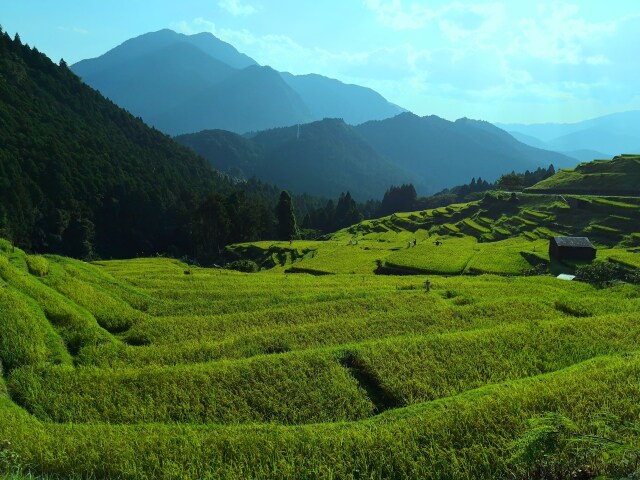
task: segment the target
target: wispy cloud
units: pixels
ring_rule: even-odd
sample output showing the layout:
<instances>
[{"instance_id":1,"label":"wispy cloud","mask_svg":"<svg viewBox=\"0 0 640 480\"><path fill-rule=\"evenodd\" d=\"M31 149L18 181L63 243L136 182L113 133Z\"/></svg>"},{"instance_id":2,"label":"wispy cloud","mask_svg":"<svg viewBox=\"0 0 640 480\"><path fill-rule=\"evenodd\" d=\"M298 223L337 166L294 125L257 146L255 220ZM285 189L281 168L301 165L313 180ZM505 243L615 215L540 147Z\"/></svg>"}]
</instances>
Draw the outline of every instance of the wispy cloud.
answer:
<instances>
[{"instance_id":1,"label":"wispy cloud","mask_svg":"<svg viewBox=\"0 0 640 480\"><path fill-rule=\"evenodd\" d=\"M89 33L89 31L83 28L75 27L69 27L59 26L56 28L60 31L74 33L80 34L84 35Z\"/></svg>"},{"instance_id":2,"label":"wispy cloud","mask_svg":"<svg viewBox=\"0 0 640 480\"><path fill-rule=\"evenodd\" d=\"M489 20L502 19L505 8L502 3L471 3L453 2L436 9L430 8L422 2L408 2L401 0L363 0L363 5L375 14L378 22L385 26L398 30L408 30L421 29L431 25L437 25L454 37L482 28L486 28L486 24Z\"/></svg>"},{"instance_id":3,"label":"wispy cloud","mask_svg":"<svg viewBox=\"0 0 640 480\"><path fill-rule=\"evenodd\" d=\"M218 2L218 6L229 13L235 16L246 16L251 15L257 12L257 8L251 5L246 4L241 0L221 0Z\"/></svg>"},{"instance_id":4,"label":"wispy cloud","mask_svg":"<svg viewBox=\"0 0 640 480\"><path fill-rule=\"evenodd\" d=\"M544 2L523 14L506 3L450 3L439 9L427 9L422 2L409 3L401 0L363 0L364 6L375 13L375 18L392 30L404 30L390 35L374 46L355 48L346 43L334 48L305 44L298 37L281 34L261 34L245 29L228 29L202 18L180 23L173 26L184 33L210 32L254 58L261 64L298 74L317 73L373 88L394 102L425 113L438 113L437 106L444 111L450 102L461 116L476 110L514 111L517 105L527 109L575 108L578 113L582 101L595 105L595 99L609 105L636 105L640 97L632 79L640 77L640 63L633 61L637 55L636 46L640 41L640 15L631 15L607 20L587 19L576 5L556 1Z\"/></svg>"}]
</instances>

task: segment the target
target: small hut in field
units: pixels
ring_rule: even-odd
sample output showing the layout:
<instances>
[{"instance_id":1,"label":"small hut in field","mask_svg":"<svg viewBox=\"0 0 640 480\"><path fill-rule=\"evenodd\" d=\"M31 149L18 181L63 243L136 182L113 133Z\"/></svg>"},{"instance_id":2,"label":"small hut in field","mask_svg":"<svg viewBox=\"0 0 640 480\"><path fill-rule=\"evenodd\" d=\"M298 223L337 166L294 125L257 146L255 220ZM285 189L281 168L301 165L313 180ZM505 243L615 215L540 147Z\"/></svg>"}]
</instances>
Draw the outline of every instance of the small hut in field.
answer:
<instances>
[{"instance_id":1,"label":"small hut in field","mask_svg":"<svg viewBox=\"0 0 640 480\"><path fill-rule=\"evenodd\" d=\"M557 259L558 260L575 260L590 261L596 258L596 249L587 237L568 237L556 236L551 238L549 248L549 256Z\"/></svg>"}]
</instances>

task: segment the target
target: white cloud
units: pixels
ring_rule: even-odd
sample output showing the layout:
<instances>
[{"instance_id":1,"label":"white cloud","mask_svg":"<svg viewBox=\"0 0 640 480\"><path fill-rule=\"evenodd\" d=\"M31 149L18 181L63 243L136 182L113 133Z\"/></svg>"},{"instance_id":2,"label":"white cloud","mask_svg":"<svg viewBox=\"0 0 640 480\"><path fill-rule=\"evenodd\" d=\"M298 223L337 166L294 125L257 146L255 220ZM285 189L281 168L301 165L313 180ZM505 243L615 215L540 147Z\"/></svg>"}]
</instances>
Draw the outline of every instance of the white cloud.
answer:
<instances>
[{"instance_id":1,"label":"white cloud","mask_svg":"<svg viewBox=\"0 0 640 480\"><path fill-rule=\"evenodd\" d=\"M412 58L415 54L410 46L375 49L364 51L330 51L324 48L303 46L287 35L270 34L256 35L245 29L238 30L218 28L215 23L203 18L197 18L190 22L183 21L170 25L180 33L191 34L206 31L231 44L240 51L252 57L261 64L270 66L281 71L288 71L295 74L317 73L328 76L354 79L401 78L413 75Z\"/></svg>"},{"instance_id":2,"label":"white cloud","mask_svg":"<svg viewBox=\"0 0 640 480\"><path fill-rule=\"evenodd\" d=\"M246 29L225 29L203 18L177 24L176 28L185 33L209 31L265 65L296 74L316 73L376 89L391 101L423 114L436 112L430 105L446 105L445 99L463 110L467 105L470 113L484 105L487 111L515 111L519 108L540 112L576 108L575 116L579 115L580 101L589 110L597 98L602 112L604 105L630 105L640 97L634 81L640 74L640 63L635 61L637 45L640 41L640 14L614 19L587 19L577 6L557 1L545 2L524 12L506 3L472 3L452 2L436 9L428 9L424 3L399 0L363 0L364 6L374 13L378 22L397 32L390 32L383 41L356 49L346 43L335 49L305 45L292 36L280 34L258 35Z\"/></svg>"},{"instance_id":3,"label":"white cloud","mask_svg":"<svg viewBox=\"0 0 640 480\"><path fill-rule=\"evenodd\" d=\"M412 4L407 10L403 5L402 0L364 0L364 5L375 13L379 22L384 25L399 30L423 28L427 23L438 16L438 12L417 4Z\"/></svg>"},{"instance_id":4,"label":"white cloud","mask_svg":"<svg viewBox=\"0 0 640 480\"><path fill-rule=\"evenodd\" d=\"M396 30L409 30L425 28L431 24L439 25L443 32L453 40L468 36L476 31L490 29L495 30L495 25L503 20L505 7L500 3L471 3L453 2L436 9L429 8L420 2L407 3L402 0L363 0L364 6L375 13L379 23Z\"/></svg>"},{"instance_id":5,"label":"white cloud","mask_svg":"<svg viewBox=\"0 0 640 480\"><path fill-rule=\"evenodd\" d=\"M57 29L61 31L66 32L75 33L84 35L89 33L89 31L85 29L77 27L68 27L58 26Z\"/></svg>"},{"instance_id":6,"label":"white cloud","mask_svg":"<svg viewBox=\"0 0 640 480\"><path fill-rule=\"evenodd\" d=\"M241 0L221 0L218 2L218 6L234 16L247 16L256 13L257 9L253 6L245 3Z\"/></svg>"}]
</instances>

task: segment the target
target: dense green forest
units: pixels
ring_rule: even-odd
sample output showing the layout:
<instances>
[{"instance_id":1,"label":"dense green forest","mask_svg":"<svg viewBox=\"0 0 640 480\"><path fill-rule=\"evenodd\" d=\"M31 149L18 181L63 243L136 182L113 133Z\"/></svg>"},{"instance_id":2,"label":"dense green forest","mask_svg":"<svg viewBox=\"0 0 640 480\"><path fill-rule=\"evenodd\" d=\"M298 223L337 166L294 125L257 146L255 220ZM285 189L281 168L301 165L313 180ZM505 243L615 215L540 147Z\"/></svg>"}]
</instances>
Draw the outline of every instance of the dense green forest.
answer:
<instances>
[{"instance_id":1,"label":"dense green forest","mask_svg":"<svg viewBox=\"0 0 640 480\"><path fill-rule=\"evenodd\" d=\"M198 196L212 190L227 191L232 188L230 182L212 170L206 162L113 104L85 85L70 71L62 59L58 67L34 48L22 44L18 35L12 41L6 33L0 36L0 221L3 235L31 250L59 252L75 256L90 256L93 250L105 256L126 256L168 250L172 245L181 250L189 249L189 210Z\"/></svg>"},{"instance_id":2,"label":"dense green forest","mask_svg":"<svg viewBox=\"0 0 640 480\"><path fill-rule=\"evenodd\" d=\"M209 260L227 243L273 237L275 233L275 208L281 189L254 179L242 182L213 170L208 162L123 110L80 81L62 59L57 66L36 49L22 43L18 35L13 40L0 30L0 235L31 251L60 253L80 258L125 257L163 253ZM327 200L301 195L293 198L300 222L308 212L325 205Z\"/></svg>"}]
</instances>

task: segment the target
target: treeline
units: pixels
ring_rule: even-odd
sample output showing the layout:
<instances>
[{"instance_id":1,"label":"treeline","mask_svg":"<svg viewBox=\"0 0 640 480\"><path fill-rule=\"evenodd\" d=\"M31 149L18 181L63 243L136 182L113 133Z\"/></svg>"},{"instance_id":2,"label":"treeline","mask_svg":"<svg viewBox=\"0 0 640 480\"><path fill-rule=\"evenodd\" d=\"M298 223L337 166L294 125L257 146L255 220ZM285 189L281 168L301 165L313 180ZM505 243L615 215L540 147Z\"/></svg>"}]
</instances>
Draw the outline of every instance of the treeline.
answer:
<instances>
[{"instance_id":1,"label":"treeline","mask_svg":"<svg viewBox=\"0 0 640 480\"><path fill-rule=\"evenodd\" d=\"M510 173L501 176L497 183L497 187L506 190L520 190L532 186L541 181L555 174L555 169L553 165L550 165L547 169L539 168L532 172L528 170L523 173L517 173L513 171Z\"/></svg>"},{"instance_id":2,"label":"treeline","mask_svg":"<svg viewBox=\"0 0 640 480\"><path fill-rule=\"evenodd\" d=\"M406 184L399 186L392 186L386 191L382 200L377 206L371 216L365 215L365 218L380 217L399 212L415 211L436 208L456 203L471 201L479 199L483 192L496 189L513 190L520 190L533 185L555 174L555 167L551 165L547 168L540 167L532 172L528 170L523 173L511 173L502 175L498 181L493 183L479 178L473 178L469 183L449 188L428 197L418 197L416 190L412 184Z\"/></svg>"}]
</instances>

